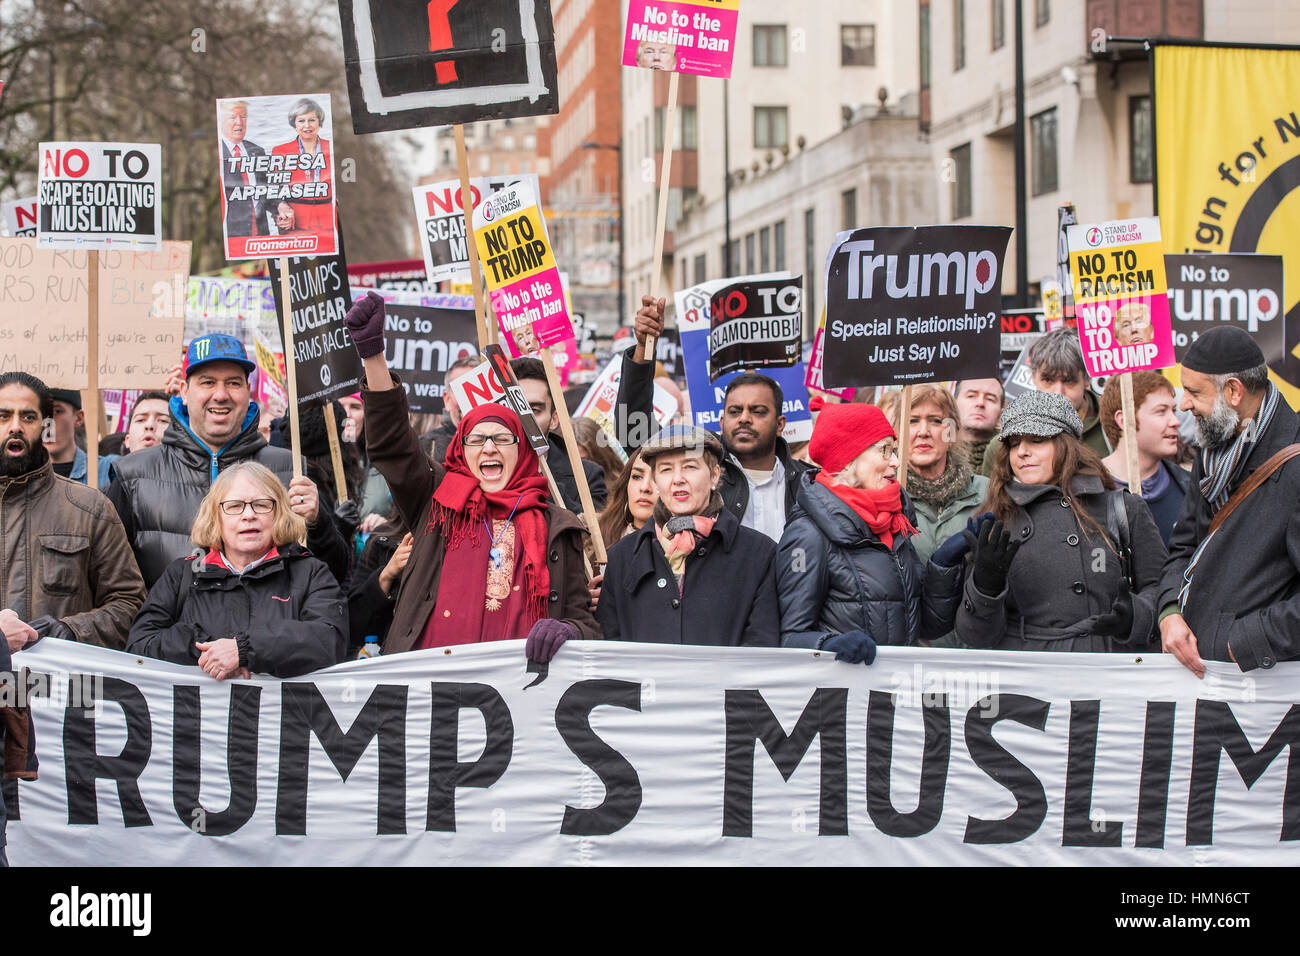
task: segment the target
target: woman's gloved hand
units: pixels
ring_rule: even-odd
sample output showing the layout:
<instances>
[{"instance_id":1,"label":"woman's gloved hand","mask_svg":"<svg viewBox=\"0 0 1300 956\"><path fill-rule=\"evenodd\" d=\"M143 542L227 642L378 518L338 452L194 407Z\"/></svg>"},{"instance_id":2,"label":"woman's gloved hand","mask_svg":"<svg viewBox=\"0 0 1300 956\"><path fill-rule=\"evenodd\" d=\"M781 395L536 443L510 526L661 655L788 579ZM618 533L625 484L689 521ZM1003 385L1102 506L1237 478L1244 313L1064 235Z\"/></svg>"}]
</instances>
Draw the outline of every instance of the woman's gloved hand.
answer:
<instances>
[{"instance_id":1,"label":"woman's gloved hand","mask_svg":"<svg viewBox=\"0 0 1300 956\"><path fill-rule=\"evenodd\" d=\"M931 559L936 564L942 567L954 567L962 562L971 549L971 544L966 535L967 531L977 536L982 524L993 521L993 516L991 512L986 512L980 515L972 516L967 523L966 530L955 534L944 541L931 555Z\"/></svg>"},{"instance_id":2,"label":"woman's gloved hand","mask_svg":"<svg viewBox=\"0 0 1300 956\"><path fill-rule=\"evenodd\" d=\"M968 530L961 532L972 549L973 582L980 593L995 597L1005 589L1010 566L1021 544L1020 540L1012 540L1010 531L1006 529L1001 521L986 522L980 521L978 533Z\"/></svg>"},{"instance_id":3,"label":"woman's gloved hand","mask_svg":"<svg viewBox=\"0 0 1300 956\"><path fill-rule=\"evenodd\" d=\"M1099 616L1093 624L1093 634L1109 637L1120 643L1125 643L1129 640L1134 619L1134 606L1133 599L1128 581L1121 579L1118 592L1111 610Z\"/></svg>"},{"instance_id":4,"label":"woman's gloved hand","mask_svg":"<svg viewBox=\"0 0 1300 956\"><path fill-rule=\"evenodd\" d=\"M346 313L344 321L359 357L363 359L384 353L384 301L382 296L372 291L362 299L353 304Z\"/></svg>"},{"instance_id":5,"label":"woman's gloved hand","mask_svg":"<svg viewBox=\"0 0 1300 956\"><path fill-rule=\"evenodd\" d=\"M577 638L578 632L575 626L567 622L546 618L542 618L535 623L527 636L525 651L527 660L538 663L549 663L564 643L568 640Z\"/></svg>"},{"instance_id":6,"label":"woman's gloved hand","mask_svg":"<svg viewBox=\"0 0 1300 956\"><path fill-rule=\"evenodd\" d=\"M852 664L861 663L869 666L876 658L876 644L864 631L855 629L830 638L822 646L823 650L834 653L836 660Z\"/></svg>"}]
</instances>

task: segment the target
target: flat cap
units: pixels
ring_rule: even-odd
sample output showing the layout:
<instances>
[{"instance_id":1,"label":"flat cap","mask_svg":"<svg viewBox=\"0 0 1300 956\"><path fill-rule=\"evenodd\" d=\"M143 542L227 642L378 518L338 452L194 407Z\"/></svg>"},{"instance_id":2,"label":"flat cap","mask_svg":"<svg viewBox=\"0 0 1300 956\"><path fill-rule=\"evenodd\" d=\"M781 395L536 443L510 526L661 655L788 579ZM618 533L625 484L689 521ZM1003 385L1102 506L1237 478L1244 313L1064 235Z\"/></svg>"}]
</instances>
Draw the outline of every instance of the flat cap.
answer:
<instances>
[{"instance_id":1,"label":"flat cap","mask_svg":"<svg viewBox=\"0 0 1300 956\"><path fill-rule=\"evenodd\" d=\"M1015 436L1034 436L1048 438L1067 431L1076 438L1081 438L1083 433L1083 423L1078 413L1068 399L1059 394L1039 391L1030 391L1013 400L1002 413L999 438L1004 442Z\"/></svg>"},{"instance_id":2,"label":"flat cap","mask_svg":"<svg viewBox=\"0 0 1300 956\"><path fill-rule=\"evenodd\" d=\"M664 453L679 451L711 452L719 462L726 456L719 437L708 430L694 426L674 425L660 431L641 446L642 459L648 461Z\"/></svg>"},{"instance_id":3,"label":"flat cap","mask_svg":"<svg viewBox=\"0 0 1300 956\"><path fill-rule=\"evenodd\" d=\"M1220 375L1236 373L1265 364L1264 354L1253 338L1246 330L1234 325L1218 325L1199 335L1186 351L1182 360L1183 367L1203 374Z\"/></svg>"}]
</instances>

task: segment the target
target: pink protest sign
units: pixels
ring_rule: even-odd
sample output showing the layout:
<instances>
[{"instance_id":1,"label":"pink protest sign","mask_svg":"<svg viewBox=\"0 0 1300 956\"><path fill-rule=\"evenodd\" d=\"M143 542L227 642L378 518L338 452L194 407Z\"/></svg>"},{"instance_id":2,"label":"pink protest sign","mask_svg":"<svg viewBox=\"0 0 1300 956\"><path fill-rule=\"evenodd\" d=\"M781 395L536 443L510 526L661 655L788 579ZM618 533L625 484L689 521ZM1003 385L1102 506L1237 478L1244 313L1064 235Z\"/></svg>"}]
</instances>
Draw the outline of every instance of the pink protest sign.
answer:
<instances>
[{"instance_id":1,"label":"pink protest sign","mask_svg":"<svg viewBox=\"0 0 1300 956\"><path fill-rule=\"evenodd\" d=\"M740 0L630 0L622 65L714 77L731 77Z\"/></svg>"},{"instance_id":2,"label":"pink protest sign","mask_svg":"<svg viewBox=\"0 0 1300 956\"><path fill-rule=\"evenodd\" d=\"M1167 368L1176 364L1172 334L1159 218L1152 217L1120 221L1068 226L1067 237L1078 328L1085 365L1090 376L1097 377L1126 372Z\"/></svg>"},{"instance_id":3,"label":"pink protest sign","mask_svg":"<svg viewBox=\"0 0 1300 956\"><path fill-rule=\"evenodd\" d=\"M823 372L824 349L825 309L823 309L814 339L812 351L807 364L805 376L805 385L810 391L839 397L843 402L851 402L856 390L852 387L837 389L828 388L824 385Z\"/></svg>"}]
</instances>

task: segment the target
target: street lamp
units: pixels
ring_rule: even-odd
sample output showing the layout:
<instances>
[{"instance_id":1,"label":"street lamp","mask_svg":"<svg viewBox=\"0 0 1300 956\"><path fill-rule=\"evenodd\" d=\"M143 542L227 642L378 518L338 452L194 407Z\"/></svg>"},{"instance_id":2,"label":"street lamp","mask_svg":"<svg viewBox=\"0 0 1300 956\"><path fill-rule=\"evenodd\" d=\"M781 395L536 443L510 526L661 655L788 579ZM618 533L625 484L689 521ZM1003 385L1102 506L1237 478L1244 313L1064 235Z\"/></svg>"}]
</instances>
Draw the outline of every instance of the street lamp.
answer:
<instances>
[{"instance_id":1,"label":"street lamp","mask_svg":"<svg viewBox=\"0 0 1300 956\"><path fill-rule=\"evenodd\" d=\"M627 319L625 296L625 239L624 216L624 175L621 144L601 144L594 142L586 142L580 147L584 150L610 149L618 155L618 175L617 179L618 199L618 321L620 327Z\"/></svg>"}]
</instances>

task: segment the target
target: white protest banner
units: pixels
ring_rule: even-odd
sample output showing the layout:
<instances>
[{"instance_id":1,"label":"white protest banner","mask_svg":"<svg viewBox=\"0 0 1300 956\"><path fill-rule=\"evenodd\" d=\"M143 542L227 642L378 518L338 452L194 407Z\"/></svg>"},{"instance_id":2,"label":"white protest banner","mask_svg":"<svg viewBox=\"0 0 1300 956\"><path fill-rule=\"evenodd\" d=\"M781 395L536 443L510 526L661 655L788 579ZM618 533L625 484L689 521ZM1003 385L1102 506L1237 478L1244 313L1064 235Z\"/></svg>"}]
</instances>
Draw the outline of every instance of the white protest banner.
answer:
<instances>
[{"instance_id":1,"label":"white protest banner","mask_svg":"<svg viewBox=\"0 0 1300 956\"><path fill-rule=\"evenodd\" d=\"M39 197L26 197L15 201L0 203L0 224L4 225L9 237L35 237L37 233Z\"/></svg>"},{"instance_id":2,"label":"white protest banner","mask_svg":"<svg viewBox=\"0 0 1300 956\"><path fill-rule=\"evenodd\" d=\"M334 184L331 99L328 93L217 99L218 148L226 258L232 260L287 256L319 256L340 254Z\"/></svg>"},{"instance_id":3,"label":"white protest banner","mask_svg":"<svg viewBox=\"0 0 1300 956\"><path fill-rule=\"evenodd\" d=\"M43 248L156 250L162 243L160 190L161 180L161 145L155 144L82 142L52 142L39 144L37 244Z\"/></svg>"},{"instance_id":4,"label":"white protest banner","mask_svg":"<svg viewBox=\"0 0 1300 956\"><path fill-rule=\"evenodd\" d=\"M211 680L197 669L49 638L14 657L37 676L31 702L41 779L19 785L18 813L8 822L9 860L16 865L400 865L404 864L1025 865L1294 865L1300 853L1300 763L1283 755L1300 747L1300 663L1244 674L1233 664L1210 662L1201 681L1167 655L1064 654L883 647L869 668L812 651L569 641L541 679L526 670L523 641L465 645L350 662L296 679Z\"/></svg>"},{"instance_id":5,"label":"white protest banner","mask_svg":"<svg viewBox=\"0 0 1300 956\"><path fill-rule=\"evenodd\" d=\"M470 269L460 182L455 180L415 186L412 190L424 261L427 282L435 282L468 275ZM540 183L537 174L522 174L513 176L470 178L472 211L477 209L482 199L504 188L522 182L527 183L535 195L540 195Z\"/></svg>"},{"instance_id":6,"label":"white protest banner","mask_svg":"<svg viewBox=\"0 0 1300 956\"><path fill-rule=\"evenodd\" d=\"M0 368L24 370L53 388L88 388L88 252L41 249L28 238L0 238ZM99 253L98 340L99 386L122 388L158 388L182 356L191 243L167 241L155 252L129 251L124 247Z\"/></svg>"}]
</instances>

